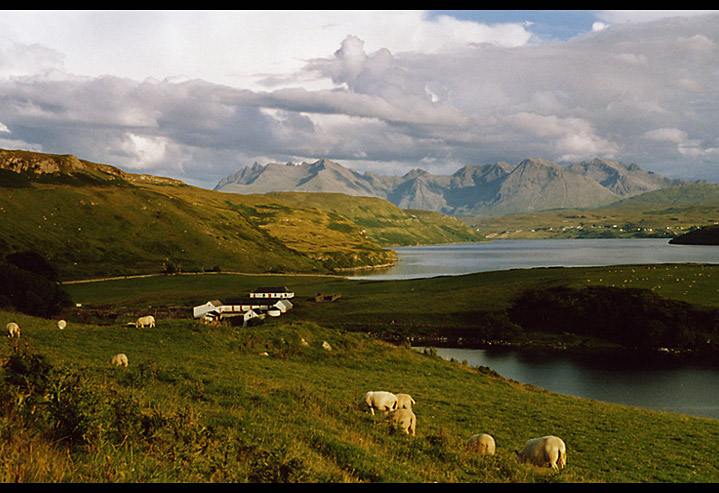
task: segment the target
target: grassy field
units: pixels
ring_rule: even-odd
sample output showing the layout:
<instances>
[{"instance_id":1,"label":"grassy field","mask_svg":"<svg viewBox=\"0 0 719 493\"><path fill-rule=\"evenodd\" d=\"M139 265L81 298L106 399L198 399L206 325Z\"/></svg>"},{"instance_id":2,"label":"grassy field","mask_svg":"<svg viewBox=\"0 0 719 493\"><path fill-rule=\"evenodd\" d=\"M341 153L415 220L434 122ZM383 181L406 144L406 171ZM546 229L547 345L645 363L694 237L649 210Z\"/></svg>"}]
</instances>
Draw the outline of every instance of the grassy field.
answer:
<instances>
[{"instance_id":1,"label":"grassy field","mask_svg":"<svg viewBox=\"0 0 719 493\"><path fill-rule=\"evenodd\" d=\"M585 210L555 210L529 214L520 214L504 216L469 217L460 219L490 239L502 238L507 239L532 238L536 239L559 238L671 238L685 233L694 228L715 224L719 221L719 207L716 203L708 204L681 204L675 205L646 203L638 200L625 204Z\"/></svg>"},{"instance_id":2,"label":"grassy field","mask_svg":"<svg viewBox=\"0 0 719 493\"><path fill-rule=\"evenodd\" d=\"M577 288L591 286L606 286L647 289L666 298L708 308L719 308L719 265L705 264L668 264L664 265L633 265L602 267L523 269L427 279L388 281L356 280L334 276L277 276L265 275L249 276L226 274L163 276L64 285L75 302L82 303L85 308L125 308L132 310L171 305L186 307L189 316L192 307L211 300L242 296L259 286L285 285L294 291L300 300L306 300L320 293L337 293L343 297L333 303L300 303L287 315L294 320L310 320L326 327L359 330L393 330L399 333L417 334L452 329L474 330L482 320L478 314L507 309L520 293L529 288L563 286Z\"/></svg>"},{"instance_id":3,"label":"grassy field","mask_svg":"<svg viewBox=\"0 0 719 493\"><path fill-rule=\"evenodd\" d=\"M608 482L719 482L715 448L719 435L719 421L668 414L558 395L505 380L490 372L384 343L364 334L335 330L311 323L276 319L251 329L211 326L188 320L159 320L156 329L137 329L120 323L108 325L70 323L63 332L51 321L0 311L1 320L16 319L23 328L21 343L3 337L0 353L4 411L11 399L13 412L3 412L0 418L1 482ZM417 433L414 437L391 432L382 416L372 416L356 407L360 396L369 389L411 393L416 401ZM559 473L519 463L513 454L528 438L555 433L568 443L568 466ZM40 368L32 355L45 355L49 383L30 388L12 378L7 363L13 356ZM493 457L476 457L462 448L466 437L479 432L493 434L498 450ZM126 352L130 363L128 368L110 368L106 362L116 352ZM321 348L326 340L332 350Z\"/></svg>"}]
</instances>

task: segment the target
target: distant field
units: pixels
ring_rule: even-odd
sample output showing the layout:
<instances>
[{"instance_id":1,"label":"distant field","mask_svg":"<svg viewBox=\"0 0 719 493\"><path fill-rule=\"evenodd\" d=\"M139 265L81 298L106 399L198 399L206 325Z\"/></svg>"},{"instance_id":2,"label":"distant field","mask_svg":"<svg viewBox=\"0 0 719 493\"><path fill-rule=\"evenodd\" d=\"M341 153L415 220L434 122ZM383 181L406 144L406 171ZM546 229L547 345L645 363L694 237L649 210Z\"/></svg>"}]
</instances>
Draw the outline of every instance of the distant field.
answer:
<instances>
[{"instance_id":1,"label":"distant field","mask_svg":"<svg viewBox=\"0 0 719 493\"><path fill-rule=\"evenodd\" d=\"M363 330L386 331L411 334L447 330L470 330L483 323L485 314L507 309L518 295L529 288L563 286L573 287L604 286L647 289L668 299L684 301L700 307L719 308L719 265L697 264L667 264L663 265L634 265L601 267L524 269L412 280L390 281L355 280L330 276L255 276L224 274L165 276L65 285L74 300L86 307L117 306L133 308L166 305L186 306L189 317L192 307L210 300L241 296L260 286L283 285L295 291L297 298L296 308L286 315L291 320L311 320L329 327ZM315 303L309 300L318 293L339 293L343 297L334 303Z\"/></svg>"},{"instance_id":2,"label":"distant field","mask_svg":"<svg viewBox=\"0 0 719 493\"><path fill-rule=\"evenodd\" d=\"M502 216L468 217L460 219L471 226L479 233L490 239L497 238L611 238L647 237L672 238L682 234L693 228L719 223L719 204L687 205L647 205L641 204L609 207L586 210L556 210L537 213Z\"/></svg>"}]
</instances>

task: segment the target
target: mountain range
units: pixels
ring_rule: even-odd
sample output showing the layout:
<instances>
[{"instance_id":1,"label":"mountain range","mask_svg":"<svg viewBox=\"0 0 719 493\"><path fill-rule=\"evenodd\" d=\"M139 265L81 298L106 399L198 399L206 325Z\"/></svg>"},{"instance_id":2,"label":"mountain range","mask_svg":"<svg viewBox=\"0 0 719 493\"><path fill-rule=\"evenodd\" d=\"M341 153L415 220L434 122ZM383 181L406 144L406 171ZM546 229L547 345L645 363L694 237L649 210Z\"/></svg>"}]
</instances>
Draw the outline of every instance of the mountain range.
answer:
<instances>
[{"instance_id":1,"label":"mountain range","mask_svg":"<svg viewBox=\"0 0 719 493\"><path fill-rule=\"evenodd\" d=\"M255 163L219 181L214 190L246 194L285 191L342 193L355 196L370 196L384 199L403 209L420 209L458 216L481 216L523 213L554 209L599 207L646 192L693 183L679 179L671 179L644 169L637 165L602 159L595 159L564 166L542 159L530 158L513 165L503 162L481 165L466 165L451 175L435 175L420 169L413 170L402 176L385 175L369 172L362 174L327 159L322 159L312 163L269 163L265 165Z\"/></svg>"}]
</instances>

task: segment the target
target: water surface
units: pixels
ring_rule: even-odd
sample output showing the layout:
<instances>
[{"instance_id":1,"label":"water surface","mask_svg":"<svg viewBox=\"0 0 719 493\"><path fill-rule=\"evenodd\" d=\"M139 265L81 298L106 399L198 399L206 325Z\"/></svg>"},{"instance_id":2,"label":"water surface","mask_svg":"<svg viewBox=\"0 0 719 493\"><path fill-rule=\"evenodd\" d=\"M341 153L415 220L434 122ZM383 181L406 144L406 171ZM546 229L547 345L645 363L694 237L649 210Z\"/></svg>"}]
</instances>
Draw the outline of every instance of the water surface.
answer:
<instances>
[{"instance_id":1,"label":"water surface","mask_svg":"<svg viewBox=\"0 0 719 493\"><path fill-rule=\"evenodd\" d=\"M665 358L638 358L632 353L609 355L587 355L535 352L500 349L480 350L474 349L436 348L437 354L446 359L454 359L472 366L487 366L506 378L533 385L561 394L675 413L719 419L719 369Z\"/></svg>"},{"instance_id":2,"label":"water surface","mask_svg":"<svg viewBox=\"0 0 719 493\"><path fill-rule=\"evenodd\" d=\"M444 275L460 275L479 272L538 267L575 267L629 264L676 263L719 263L719 246L670 245L667 239L540 239L536 240L497 240L485 242L394 248L400 260L396 266L386 270L368 273L361 273L351 278L358 279L406 279L432 277Z\"/></svg>"},{"instance_id":3,"label":"water surface","mask_svg":"<svg viewBox=\"0 0 719 493\"><path fill-rule=\"evenodd\" d=\"M507 378L562 394L658 410L719 419L719 369L684 362L639 358L626 354L607 356L564 354L547 356L542 352L437 348L439 356L467 362L470 366L487 366ZM404 279L466 274L479 272L540 267L575 267L641 264L682 263L719 263L719 246L670 245L666 239L564 239L560 240L498 240L487 242L396 248L400 261L395 267L381 272L359 275L359 279Z\"/></svg>"}]
</instances>

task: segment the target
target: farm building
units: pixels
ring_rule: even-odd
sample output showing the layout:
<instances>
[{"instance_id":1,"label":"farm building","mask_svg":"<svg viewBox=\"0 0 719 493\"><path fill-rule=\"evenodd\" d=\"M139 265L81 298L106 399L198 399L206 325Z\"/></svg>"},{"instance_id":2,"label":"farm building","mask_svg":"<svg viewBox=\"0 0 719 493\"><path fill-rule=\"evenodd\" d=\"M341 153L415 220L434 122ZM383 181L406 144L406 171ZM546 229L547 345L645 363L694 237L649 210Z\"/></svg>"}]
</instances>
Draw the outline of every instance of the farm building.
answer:
<instances>
[{"instance_id":1,"label":"farm building","mask_svg":"<svg viewBox=\"0 0 719 493\"><path fill-rule=\"evenodd\" d=\"M202 305L193 307L193 314L194 318L203 318L207 320L219 319L231 317L244 316L246 321L248 319L247 314L251 312L256 316L260 314L266 314L270 316L278 316L285 312L293 307L292 303L287 299L245 297L241 298L227 299L224 303L217 300L209 301Z\"/></svg>"},{"instance_id":2,"label":"farm building","mask_svg":"<svg viewBox=\"0 0 719 493\"><path fill-rule=\"evenodd\" d=\"M193 318L200 318L209 313L217 312L218 308L222 306L222 302L218 300L213 300L201 305L193 307Z\"/></svg>"},{"instance_id":3,"label":"farm building","mask_svg":"<svg viewBox=\"0 0 719 493\"><path fill-rule=\"evenodd\" d=\"M259 287L249 294L251 298L262 298L285 299L290 299L294 297L294 292L290 291L287 287Z\"/></svg>"}]
</instances>

